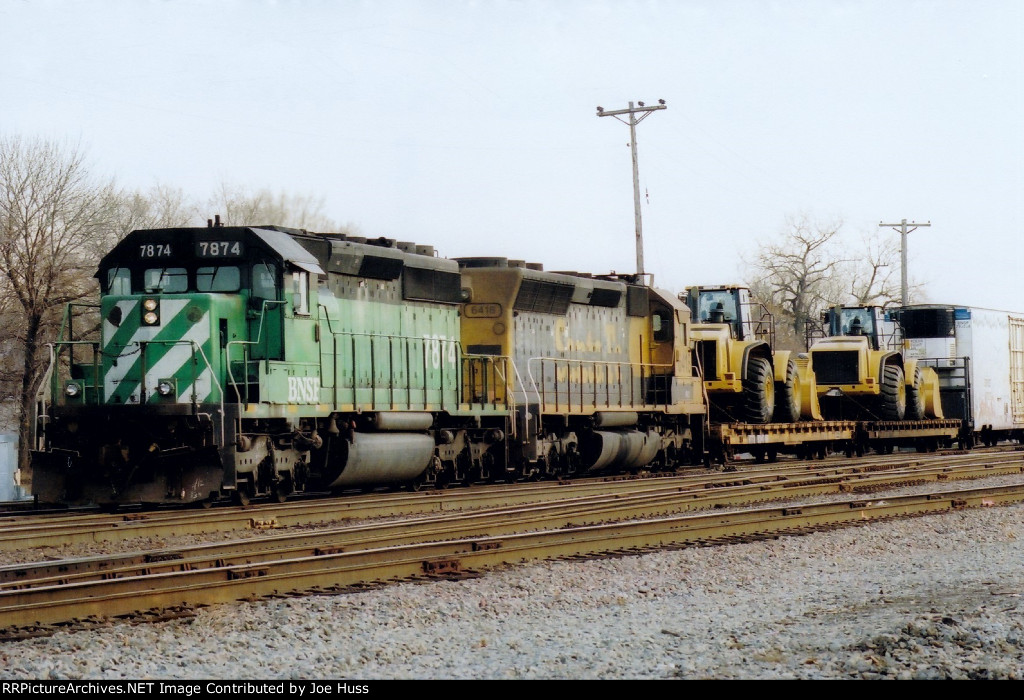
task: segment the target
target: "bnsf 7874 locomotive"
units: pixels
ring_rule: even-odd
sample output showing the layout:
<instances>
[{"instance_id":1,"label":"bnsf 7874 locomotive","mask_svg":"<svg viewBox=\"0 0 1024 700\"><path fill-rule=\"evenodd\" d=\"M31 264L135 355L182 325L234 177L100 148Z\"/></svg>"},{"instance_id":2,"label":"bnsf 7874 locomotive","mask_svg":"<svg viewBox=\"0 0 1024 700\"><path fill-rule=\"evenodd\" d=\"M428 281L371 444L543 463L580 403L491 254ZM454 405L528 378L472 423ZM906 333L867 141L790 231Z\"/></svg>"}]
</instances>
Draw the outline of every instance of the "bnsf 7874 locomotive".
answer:
<instances>
[{"instance_id":1,"label":"bnsf 7874 locomotive","mask_svg":"<svg viewBox=\"0 0 1024 700\"><path fill-rule=\"evenodd\" d=\"M425 246L271 227L210 227L133 231L100 261L100 306L70 306L53 353L41 448L33 453L32 491L42 503L187 503L270 495L282 498L293 492L582 474L654 464L666 469L701 457L705 412L701 381L691 363L687 308L670 294L636 283L633 278L544 272L538 266L500 259L442 260Z\"/></svg>"}]
</instances>

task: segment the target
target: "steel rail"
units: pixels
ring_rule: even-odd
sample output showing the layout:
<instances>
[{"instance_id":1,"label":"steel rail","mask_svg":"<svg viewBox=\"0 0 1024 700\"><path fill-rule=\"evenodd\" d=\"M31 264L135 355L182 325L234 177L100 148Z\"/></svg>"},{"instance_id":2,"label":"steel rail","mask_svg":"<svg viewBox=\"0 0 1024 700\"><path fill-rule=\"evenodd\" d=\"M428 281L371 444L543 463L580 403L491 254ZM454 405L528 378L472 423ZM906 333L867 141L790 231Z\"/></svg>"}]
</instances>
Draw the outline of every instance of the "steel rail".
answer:
<instances>
[{"instance_id":1,"label":"steel rail","mask_svg":"<svg viewBox=\"0 0 1024 700\"><path fill-rule=\"evenodd\" d=\"M965 455L895 460L878 463L828 465L816 463L785 468L762 468L722 474L695 476L691 475L632 480L550 482L541 484L491 487L487 490L447 491L410 494L387 494L336 500L312 501L260 507L237 507L205 511L198 510L110 515L82 515L53 518L12 518L0 521L6 530L0 535L0 550L11 551L35 547L122 541L134 538L236 531L266 524L281 527L363 518L395 517L413 514L453 512L506 505L559 501L571 498L598 497L610 493L621 497L632 494L683 493L688 489L698 494L710 488L722 494L722 505L745 503L743 490L725 490L744 485L758 494L756 501L769 500L769 492L819 480L867 480L867 475L880 473L897 474L902 470L925 481L947 478L973 478L1011 473L1024 467L1024 452L999 455ZM978 472L962 476L941 475L960 465L981 465ZM898 479L880 478L880 486ZM756 486L765 486L759 494Z\"/></svg>"},{"instance_id":2,"label":"steel rail","mask_svg":"<svg viewBox=\"0 0 1024 700\"><path fill-rule=\"evenodd\" d=\"M770 486L736 486L714 491L703 490L686 493L673 490L651 493L567 499L524 507L494 509L387 522L352 525L309 532L275 534L256 540L238 540L129 553L0 566L0 591L46 585L65 585L72 582L152 574L158 572L220 567L252 558L255 547L263 558L284 558L298 555L299 550L323 552L329 548L348 551L386 545L462 537L483 532L488 535L563 527L575 522L604 522L718 508L767 500L868 492L902 485L1023 473L1019 465L1007 470L971 468L951 476L948 469L910 478L901 475L867 476L853 483L826 478L797 484L778 482Z\"/></svg>"},{"instance_id":3,"label":"steel rail","mask_svg":"<svg viewBox=\"0 0 1024 700\"><path fill-rule=\"evenodd\" d=\"M762 537L802 532L828 526L1024 501L1024 486L1016 485L870 500L858 499L689 515L659 517L615 523L573 524L552 530L469 536L447 541L382 546L352 551L321 549L303 556L228 564L221 567L168 572L0 592L0 624L15 627L51 624L88 616L128 614L153 608L205 605L250 597L296 593L315 588L342 587L434 575L450 574L530 560L575 555L595 555L638 549L713 543L739 537Z\"/></svg>"}]
</instances>

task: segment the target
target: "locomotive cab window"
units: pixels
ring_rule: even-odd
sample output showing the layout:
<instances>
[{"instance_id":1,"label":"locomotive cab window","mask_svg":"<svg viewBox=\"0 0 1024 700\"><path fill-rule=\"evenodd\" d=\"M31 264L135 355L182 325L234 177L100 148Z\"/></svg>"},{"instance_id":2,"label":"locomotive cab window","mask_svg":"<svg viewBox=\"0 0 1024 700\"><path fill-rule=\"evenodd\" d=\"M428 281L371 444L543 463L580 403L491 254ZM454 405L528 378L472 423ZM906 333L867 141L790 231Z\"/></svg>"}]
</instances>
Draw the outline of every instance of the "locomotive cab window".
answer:
<instances>
[{"instance_id":1,"label":"locomotive cab window","mask_svg":"<svg viewBox=\"0 0 1024 700\"><path fill-rule=\"evenodd\" d=\"M196 289L200 292L237 292L240 287L240 272L238 266L199 267L196 271Z\"/></svg>"},{"instance_id":2,"label":"locomotive cab window","mask_svg":"<svg viewBox=\"0 0 1024 700\"><path fill-rule=\"evenodd\" d=\"M672 329L672 316L670 311L656 311L651 316L653 339L657 342L663 342L671 340L673 336Z\"/></svg>"},{"instance_id":3,"label":"locomotive cab window","mask_svg":"<svg viewBox=\"0 0 1024 700\"><path fill-rule=\"evenodd\" d=\"M309 315L308 298L309 280L307 271L294 271L291 273L292 285L292 304L294 313L301 315Z\"/></svg>"},{"instance_id":4,"label":"locomotive cab window","mask_svg":"<svg viewBox=\"0 0 1024 700\"><path fill-rule=\"evenodd\" d=\"M150 268L145 270L143 276L143 285L145 293L179 293L188 291L188 275L185 268L160 267L162 268Z\"/></svg>"},{"instance_id":5,"label":"locomotive cab window","mask_svg":"<svg viewBox=\"0 0 1024 700\"><path fill-rule=\"evenodd\" d=\"M265 262L253 264L251 271L251 292L252 298L257 299L278 300L277 268L273 263Z\"/></svg>"},{"instance_id":6,"label":"locomotive cab window","mask_svg":"<svg viewBox=\"0 0 1024 700\"><path fill-rule=\"evenodd\" d=\"M131 294L131 272L129 268L120 267L112 268L107 271L106 288L105 293L112 295L127 295Z\"/></svg>"}]
</instances>

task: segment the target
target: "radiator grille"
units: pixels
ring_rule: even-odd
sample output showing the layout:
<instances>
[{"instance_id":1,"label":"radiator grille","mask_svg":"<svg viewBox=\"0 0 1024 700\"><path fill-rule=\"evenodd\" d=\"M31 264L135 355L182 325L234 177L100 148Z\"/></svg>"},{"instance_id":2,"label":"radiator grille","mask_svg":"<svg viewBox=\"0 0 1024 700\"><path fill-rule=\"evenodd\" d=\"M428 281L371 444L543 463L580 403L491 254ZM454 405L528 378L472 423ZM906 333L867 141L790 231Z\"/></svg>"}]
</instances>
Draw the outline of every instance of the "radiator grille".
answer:
<instances>
[{"instance_id":1,"label":"radiator grille","mask_svg":"<svg viewBox=\"0 0 1024 700\"><path fill-rule=\"evenodd\" d=\"M859 352L855 351L829 351L812 353L812 359L815 377L819 384L855 384L859 382L858 359Z\"/></svg>"}]
</instances>

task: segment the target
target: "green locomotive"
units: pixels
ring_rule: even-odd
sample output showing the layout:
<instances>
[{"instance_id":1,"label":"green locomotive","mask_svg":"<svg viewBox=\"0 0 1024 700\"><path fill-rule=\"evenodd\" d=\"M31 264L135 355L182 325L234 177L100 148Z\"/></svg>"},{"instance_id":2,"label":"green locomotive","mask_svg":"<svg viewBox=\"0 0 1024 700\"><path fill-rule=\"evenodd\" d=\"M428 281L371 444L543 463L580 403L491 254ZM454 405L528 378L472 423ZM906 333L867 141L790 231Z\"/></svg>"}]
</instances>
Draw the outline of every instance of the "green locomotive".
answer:
<instances>
[{"instance_id":1,"label":"green locomotive","mask_svg":"<svg viewBox=\"0 0 1024 700\"><path fill-rule=\"evenodd\" d=\"M135 230L100 261L100 305L69 307L53 355L46 402L42 404L43 445L33 453L32 492L41 503L176 504L272 496L282 500L294 492L500 480L640 467L654 461L668 468L699 453L705 413L699 382L689 362L686 310L672 296L625 280L543 272L522 266L439 259L430 248L391 240L311 233L278 227L226 227L212 224L205 228Z\"/></svg>"}]
</instances>

